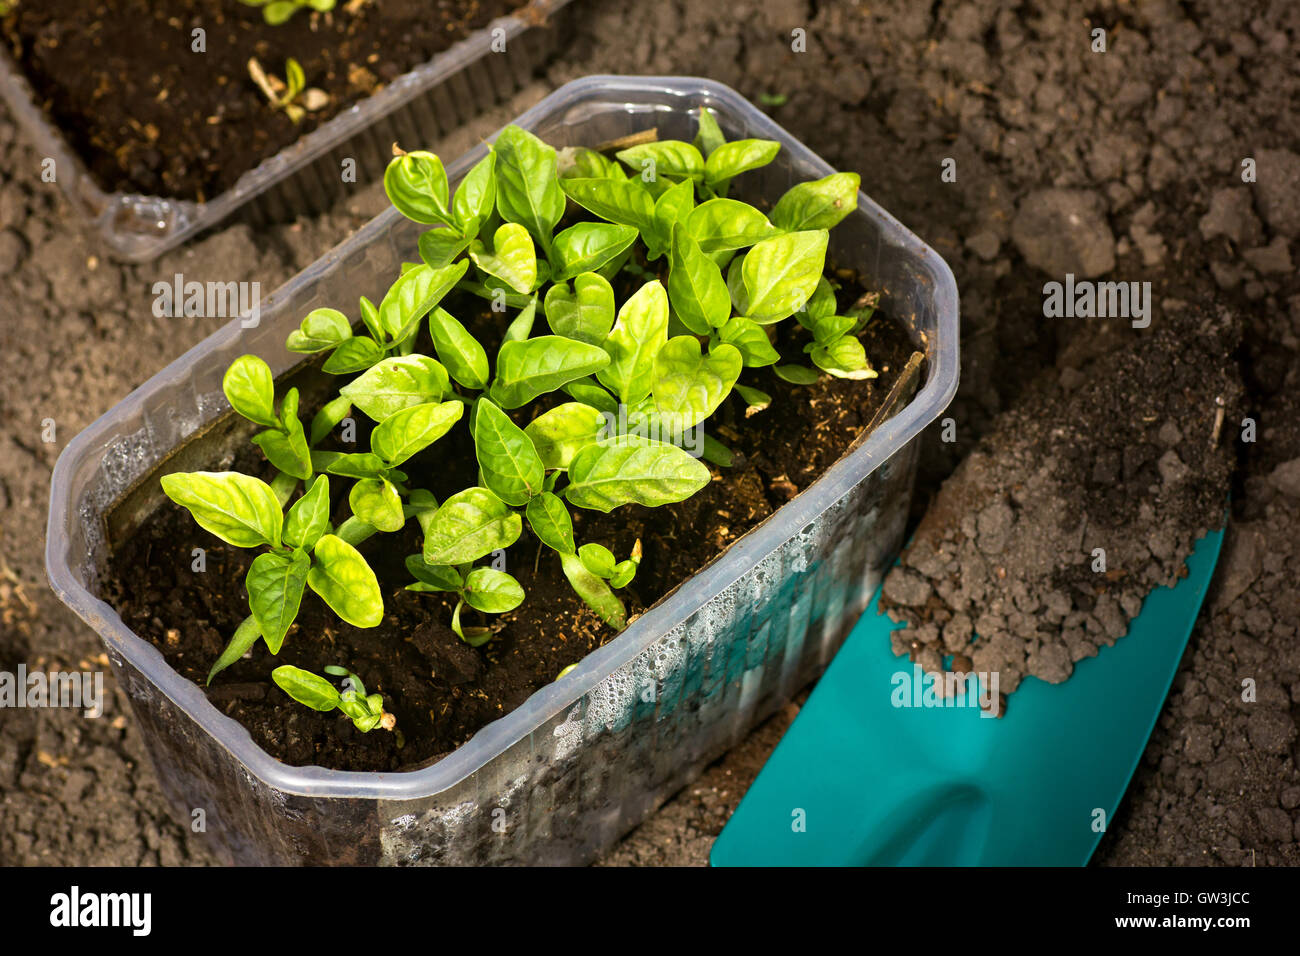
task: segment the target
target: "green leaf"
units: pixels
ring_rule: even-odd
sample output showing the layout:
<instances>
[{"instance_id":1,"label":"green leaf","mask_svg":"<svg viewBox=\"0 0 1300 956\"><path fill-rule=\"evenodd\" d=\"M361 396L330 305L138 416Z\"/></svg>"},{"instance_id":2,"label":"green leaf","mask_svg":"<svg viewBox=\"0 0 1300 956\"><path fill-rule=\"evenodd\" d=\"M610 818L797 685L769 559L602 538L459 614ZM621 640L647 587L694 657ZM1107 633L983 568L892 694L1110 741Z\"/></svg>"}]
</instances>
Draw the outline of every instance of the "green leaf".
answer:
<instances>
[{"instance_id":1,"label":"green leaf","mask_svg":"<svg viewBox=\"0 0 1300 956\"><path fill-rule=\"evenodd\" d=\"M280 546L282 514L278 500L269 485L257 478L234 472L194 472L169 474L161 478L162 489L171 500L188 509L196 522L203 528L236 547L251 548L263 545Z\"/></svg>"},{"instance_id":2,"label":"green leaf","mask_svg":"<svg viewBox=\"0 0 1300 956\"><path fill-rule=\"evenodd\" d=\"M452 378L464 387L479 390L486 388L490 377L488 357L483 347L456 318L442 308L437 308L429 315L429 329L436 353Z\"/></svg>"},{"instance_id":3,"label":"green leaf","mask_svg":"<svg viewBox=\"0 0 1300 956\"><path fill-rule=\"evenodd\" d=\"M810 385L818 382L819 376L817 372L804 366L797 365L776 366L773 370L777 377L792 384L801 385Z\"/></svg>"},{"instance_id":4,"label":"green leaf","mask_svg":"<svg viewBox=\"0 0 1300 956\"><path fill-rule=\"evenodd\" d=\"M283 101L287 103L294 101L306 86L305 74L300 64L296 59L290 57L286 59L285 70L286 88Z\"/></svg>"},{"instance_id":5,"label":"green leaf","mask_svg":"<svg viewBox=\"0 0 1300 956\"><path fill-rule=\"evenodd\" d=\"M555 334L596 346L602 346L612 327L615 316L614 293L609 281L596 273L588 272L575 276L572 291L567 282L561 281L550 287L544 299L544 312L549 326Z\"/></svg>"},{"instance_id":6,"label":"green leaf","mask_svg":"<svg viewBox=\"0 0 1300 956\"><path fill-rule=\"evenodd\" d=\"M413 354L386 358L340 389L340 394L378 423L404 409L419 404L439 402L449 387L448 373L441 363L426 356Z\"/></svg>"},{"instance_id":7,"label":"green leaf","mask_svg":"<svg viewBox=\"0 0 1300 956\"><path fill-rule=\"evenodd\" d=\"M758 389L737 383L733 388L753 411L761 411L770 406L772 399L770 395Z\"/></svg>"},{"instance_id":8,"label":"green leaf","mask_svg":"<svg viewBox=\"0 0 1300 956\"><path fill-rule=\"evenodd\" d=\"M704 176L705 182L711 186L717 186L744 172L765 166L773 160L781 148L779 142L757 139L743 139L719 145L708 157L705 165Z\"/></svg>"},{"instance_id":9,"label":"green leaf","mask_svg":"<svg viewBox=\"0 0 1300 956\"><path fill-rule=\"evenodd\" d=\"M522 507L533 497L541 492L545 475L542 461L526 433L492 402L484 398L479 400L474 426L474 437L476 456L481 469L483 482L507 504Z\"/></svg>"},{"instance_id":10,"label":"green leaf","mask_svg":"<svg viewBox=\"0 0 1300 956\"><path fill-rule=\"evenodd\" d=\"M735 346L720 342L706 355L702 355L700 341L692 336L678 336L669 340L657 355L653 393L658 418L676 436L698 424L712 414L733 386L743 366L742 354Z\"/></svg>"},{"instance_id":11,"label":"green leaf","mask_svg":"<svg viewBox=\"0 0 1300 956\"><path fill-rule=\"evenodd\" d=\"M402 410L387 418L374 429L371 436L371 450L392 466L399 465L447 433L463 414L464 406L460 401L452 401L415 405Z\"/></svg>"},{"instance_id":12,"label":"green leaf","mask_svg":"<svg viewBox=\"0 0 1300 956\"><path fill-rule=\"evenodd\" d=\"M210 685L215 676L244 656L262 636L256 618L251 614L242 621L226 647L211 668L205 684Z\"/></svg>"},{"instance_id":13,"label":"green leaf","mask_svg":"<svg viewBox=\"0 0 1300 956\"><path fill-rule=\"evenodd\" d=\"M496 206L503 220L523 225L544 249L548 249L551 236L564 211L564 196L557 177L556 151L531 133L511 124L502 131L494 144L496 155Z\"/></svg>"},{"instance_id":14,"label":"green leaf","mask_svg":"<svg viewBox=\"0 0 1300 956\"><path fill-rule=\"evenodd\" d=\"M647 246L647 256L652 261L658 258L671 244L674 225L679 223L684 225L694 207L694 184L690 181L683 181L666 190L655 202L654 215L654 227L649 234L644 236Z\"/></svg>"},{"instance_id":15,"label":"green leaf","mask_svg":"<svg viewBox=\"0 0 1300 956\"><path fill-rule=\"evenodd\" d=\"M546 469L567 469L574 455L585 446L599 440L604 436L608 426L606 416L598 409L582 402L572 402L562 404L540 415L527 425L524 429Z\"/></svg>"},{"instance_id":16,"label":"green leaf","mask_svg":"<svg viewBox=\"0 0 1300 956\"><path fill-rule=\"evenodd\" d=\"M748 204L725 198L715 198L702 203L690 212L686 220L686 229L707 255L746 247L773 236L778 232L758 210Z\"/></svg>"},{"instance_id":17,"label":"green leaf","mask_svg":"<svg viewBox=\"0 0 1300 956\"><path fill-rule=\"evenodd\" d=\"M470 571L465 580L464 599L470 606L485 613L504 613L514 609L524 600L525 594L523 589L510 574L487 567L480 567Z\"/></svg>"},{"instance_id":18,"label":"green leaf","mask_svg":"<svg viewBox=\"0 0 1300 956\"><path fill-rule=\"evenodd\" d=\"M796 232L764 240L754 245L745 256L740 269L748 304L745 315L760 324L768 324L792 315L809 301L821 277L825 264L828 234L824 229L804 232Z\"/></svg>"},{"instance_id":19,"label":"green leaf","mask_svg":"<svg viewBox=\"0 0 1300 956\"><path fill-rule=\"evenodd\" d=\"M295 387L287 392L281 411L286 427L284 431L274 429L258 433L251 440L260 447L268 460L281 471L303 481L312 475L310 451L302 425L297 415L298 393Z\"/></svg>"},{"instance_id":20,"label":"green leaf","mask_svg":"<svg viewBox=\"0 0 1300 956\"><path fill-rule=\"evenodd\" d=\"M481 646L491 640L493 633L490 628L476 627L462 628L460 621L460 613L464 604L463 599L457 603L453 612L451 628L465 643L473 647Z\"/></svg>"},{"instance_id":21,"label":"green leaf","mask_svg":"<svg viewBox=\"0 0 1300 956\"><path fill-rule=\"evenodd\" d=\"M706 466L675 445L629 436L620 436L587 446L574 457L569 470L570 483L565 492L567 499L576 506L606 512L625 504L634 503L652 507L684 500L709 483L710 475Z\"/></svg>"},{"instance_id":22,"label":"green leaf","mask_svg":"<svg viewBox=\"0 0 1300 956\"><path fill-rule=\"evenodd\" d=\"M267 363L256 355L247 354L239 357L232 362L223 377L223 390L232 407L242 416L256 423L267 427L278 428L280 423L274 412L274 386L272 373Z\"/></svg>"},{"instance_id":23,"label":"green leaf","mask_svg":"<svg viewBox=\"0 0 1300 956\"><path fill-rule=\"evenodd\" d=\"M509 221L498 228L493 236L493 251L489 253L483 243L478 241L471 243L469 250L470 257L479 268L502 281L517 292L526 294L534 288L538 280L536 249L527 229L522 225Z\"/></svg>"},{"instance_id":24,"label":"green leaf","mask_svg":"<svg viewBox=\"0 0 1300 956\"><path fill-rule=\"evenodd\" d=\"M854 380L874 379L878 375L870 366L862 344L856 337L845 335L828 343L815 345L810 351L810 357L814 364L835 377Z\"/></svg>"},{"instance_id":25,"label":"green leaf","mask_svg":"<svg viewBox=\"0 0 1300 956\"><path fill-rule=\"evenodd\" d=\"M431 565L425 562L422 554L408 555L405 560L406 569L417 579L415 584L407 585L406 589L413 591L459 592L463 585L463 581L458 571L453 567L446 565Z\"/></svg>"},{"instance_id":26,"label":"green leaf","mask_svg":"<svg viewBox=\"0 0 1300 956\"><path fill-rule=\"evenodd\" d=\"M600 268L627 249L638 236L637 228L629 225L585 222L576 224L558 234L554 240L554 249L558 260L559 272L552 278L556 281L564 281L580 274L593 271Z\"/></svg>"},{"instance_id":27,"label":"green leaf","mask_svg":"<svg viewBox=\"0 0 1300 956\"><path fill-rule=\"evenodd\" d=\"M617 158L640 175L643 181L652 182L661 177L690 179L698 181L703 179L705 167L703 158L695 147L688 143L675 140L662 140L638 145L616 152Z\"/></svg>"},{"instance_id":28,"label":"green leaf","mask_svg":"<svg viewBox=\"0 0 1300 956\"><path fill-rule=\"evenodd\" d=\"M673 227L667 290L675 314L689 330L698 335L706 335L714 328L719 328L726 324L731 313L731 301L727 286L717 265L703 254L698 244L680 224Z\"/></svg>"},{"instance_id":29,"label":"green leaf","mask_svg":"<svg viewBox=\"0 0 1300 956\"><path fill-rule=\"evenodd\" d=\"M378 307L365 296L360 296L359 301L359 308L362 320L372 339L377 343L383 341L384 335L379 316Z\"/></svg>"},{"instance_id":30,"label":"green leaf","mask_svg":"<svg viewBox=\"0 0 1300 956\"><path fill-rule=\"evenodd\" d=\"M837 310L837 303L834 289L828 279L823 275L819 281L811 297L807 303L803 313L797 313L799 322L810 329L814 327L817 320L827 318L835 314Z\"/></svg>"},{"instance_id":31,"label":"green leaf","mask_svg":"<svg viewBox=\"0 0 1300 956\"><path fill-rule=\"evenodd\" d=\"M557 161L560 179L587 178L598 178L627 179L626 174L619 164L598 151L585 147L564 147L558 151Z\"/></svg>"},{"instance_id":32,"label":"green leaf","mask_svg":"<svg viewBox=\"0 0 1300 956\"><path fill-rule=\"evenodd\" d=\"M800 324L811 331L817 344L826 346L850 332L857 323L857 319L852 316L829 315L813 318L806 313L796 313Z\"/></svg>"},{"instance_id":33,"label":"green leaf","mask_svg":"<svg viewBox=\"0 0 1300 956\"><path fill-rule=\"evenodd\" d=\"M355 547L335 535L327 534L319 539L314 549L314 562L308 574L307 583L343 621L358 627L367 628L376 626L381 622L383 614L382 596L375 574Z\"/></svg>"},{"instance_id":34,"label":"green leaf","mask_svg":"<svg viewBox=\"0 0 1300 956\"><path fill-rule=\"evenodd\" d=\"M456 222L464 236L473 238L492 214L496 201L495 152L489 150L488 154L467 173L458 186L452 204L452 211Z\"/></svg>"},{"instance_id":35,"label":"green leaf","mask_svg":"<svg viewBox=\"0 0 1300 956\"><path fill-rule=\"evenodd\" d=\"M519 314L513 319L503 335L503 343L527 340L530 337L536 316L537 296L533 294L522 307Z\"/></svg>"},{"instance_id":36,"label":"green leaf","mask_svg":"<svg viewBox=\"0 0 1300 956\"><path fill-rule=\"evenodd\" d=\"M384 175L384 189L391 203L407 218L419 223L454 225L448 210L449 187L445 170L439 157L426 151L414 151L391 159Z\"/></svg>"},{"instance_id":37,"label":"green leaf","mask_svg":"<svg viewBox=\"0 0 1300 956\"><path fill-rule=\"evenodd\" d=\"M473 237L464 237L456 234L451 228L435 228L422 233L418 241L420 257L427 266L436 269L443 268L449 265L469 247Z\"/></svg>"},{"instance_id":38,"label":"green leaf","mask_svg":"<svg viewBox=\"0 0 1300 956\"><path fill-rule=\"evenodd\" d=\"M553 493L546 491L529 501L525 513L530 527L542 543L561 554L572 554L576 550L571 517L562 499Z\"/></svg>"},{"instance_id":39,"label":"green leaf","mask_svg":"<svg viewBox=\"0 0 1300 956\"><path fill-rule=\"evenodd\" d=\"M298 613L312 559L304 551L296 550L290 555L275 553L264 553L257 556L252 563L246 577L246 587L249 597L249 606L271 654L278 654L288 630Z\"/></svg>"},{"instance_id":40,"label":"green leaf","mask_svg":"<svg viewBox=\"0 0 1300 956\"><path fill-rule=\"evenodd\" d=\"M316 452L313 456L314 464L323 465L326 472L342 477L360 478L377 477L388 469L388 464L378 455L370 452L341 454Z\"/></svg>"},{"instance_id":41,"label":"green leaf","mask_svg":"<svg viewBox=\"0 0 1300 956\"><path fill-rule=\"evenodd\" d=\"M334 309L320 308L312 311L301 321L299 329L291 332L286 340L286 349L299 353L316 353L336 346L352 336L351 324L344 314Z\"/></svg>"},{"instance_id":42,"label":"green leaf","mask_svg":"<svg viewBox=\"0 0 1300 956\"><path fill-rule=\"evenodd\" d=\"M471 563L496 550L506 548L517 540L522 530L522 519L489 489L474 487L458 493L447 499L426 523L423 555L426 563L437 565L458 565Z\"/></svg>"},{"instance_id":43,"label":"green leaf","mask_svg":"<svg viewBox=\"0 0 1300 956\"><path fill-rule=\"evenodd\" d=\"M317 711L328 712L339 706L340 695L336 688L327 680L309 672L291 665L281 665L272 671L273 680L287 694L297 702Z\"/></svg>"},{"instance_id":44,"label":"green leaf","mask_svg":"<svg viewBox=\"0 0 1300 956\"><path fill-rule=\"evenodd\" d=\"M626 625L626 611L621 601L609 588L605 581L590 573L576 554L561 554L561 561L563 572L574 590L603 621L618 631Z\"/></svg>"},{"instance_id":45,"label":"green leaf","mask_svg":"<svg viewBox=\"0 0 1300 956\"><path fill-rule=\"evenodd\" d=\"M737 348L741 352L745 367L760 367L770 365L780 360L780 355L772 345L763 327L747 318L738 316L729 320L719 333L720 340Z\"/></svg>"},{"instance_id":46,"label":"green leaf","mask_svg":"<svg viewBox=\"0 0 1300 956\"><path fill-rule=\"evenodd\" d=\"M615 565L609 579L610 585L614 588L624 588L633 580L638 569L638 564L631 560L625 560Z\"/></svg>"},{"instance_id":47,"label":"green leaf","mask_svg":"<svg viewBox=\"0 0 1300 956\"><path fill-rule=\"evenodd\" d=\"M726 142L725 137L712 113L707 108L701 107L699 110L698 133L693 143L706 159L720 146Z\"/></svg>"},{"instance_id":48,"label":"green leaf","mask_svg":"<svg viewBox=\"0 0 1300 956\"><path fill-rule=\"evenodd\" d=\"M385 478L364 478L355 483L349 494L349 502L354 516L384 532L395 532L401 529L405 522L401 500L395 486Z\"/></svg>"},{"instance_id":49,"label":"green leaf","mask_svg":"<svg viewBox=\"0 0 1300 956\"><path fill-rule=\"evenodd\" d=\"M607 412L612 415L618 415L619 402L603 388L590 379L585 379L565 385L563 390L578 401L603 412Z\"/></svg>"},{"instance_id":50,"label":"green leaf","mask_svg":"<svg viewBox=\"0 0 1300 956\"><path fill-rule=\"evenodd\" d=\"M283 542L291 547L311 549L329 528L330 506L329 481L327 475L319 475L312 483L310 489L290 507L284 520L283 531Z\"/></svg>"},{"instance_id":51,"label":"green leaf","mask_svg":"<svg viewBox=\"0 0 1300 956\"><path fill-rule=\"evenodd\" d=\"M613 573L616 562L614 555L606 546L596 543L589 543L581 546L578 550L579 557L583 564L591 573L603 578L609 578Z\"/></svg>"},{"instance_id":52,"label":"green leaf","mask_svg":"<svg viewBox=\"0 0 1300 956\"><path fill-rule=\"evenodd\" d=\"M633 405L650 393L654 374L654 358L667 339L668 313L668 295L659 281L652 281L645 284L625 302L618 315L618 320L603 346L611 361L596 373L599 381L617 394L626 405Z\"/></svg>"},{"instance_id":53,"label":"green leaf","mask_svg":"<svg viewBox=\"0 0 1300 956\"><path fill-rule=\"evenodd\" d=\"M373 365L384 357L384 352L374 339L364 336L356 336L346 340L334 350L322 367L323 371L330 374L346 374L363 370Z\"/></svg>"},{"instance_id":54,"label":"green leaf","mask_svg":"<svg viewBox=\"0 0 1300 956\"><path fill-rule=\"evenodd\" d=\"M465 275L469 262L463 261L438 269L422 264L406 272L388 290L379 307L379 317L382 328L395 341L400 342L410 334L415 326L456 284Z\"/></svg>"},{"instance_id":55,"label":"green leaf","mask_svg":"<svg viewBox=\"0 0 1300 956\"><path fill-rule=\"evenodd\" d=\"M613 223L633 226L644 235L655 230L655 200L638 179L618 180L603 178L587 179L566 179L561 182L564 193L576 203L601 218Z\"/></svg>"},{"instance_id":56,"label":"green leaf","mask_svg":"<svg viewBox=\"0 0 1300 956\"><path fill-rule=\"evenodd\" d=\"M497 357L497 376L491 390L492 399L506 409L520 408L540 395L553 391L568 383L604 369L611 360L606 350L586 343L556 335L547 335L521 341L511 341L502 345Z\"/></svg>"},{"instance_id":57,"label":"green leaf","mask_svg":"<svg viewBox=\"0 0 1300 956\"><path fill-rule=\"evenodd\" d=\"M772 211L771 221L779 228L792 232L833 228L857 207L857 196L860 186L860 176L855 173L834 173L822 179L795 185L780 198Z\"/></svg>"},{"instance_id":58,"label":"green leaf","mask_svg":"<svg viewBox=\"0 0 1300 956\"><path fill-rule=\"evenodd\" d=\"M313 446L320 443L337 425L350 415L352 407L350 401L345 397L338 397L325 404L316 414L313 418L310 427L309 444Z\"/></svg>"}]
</instances>

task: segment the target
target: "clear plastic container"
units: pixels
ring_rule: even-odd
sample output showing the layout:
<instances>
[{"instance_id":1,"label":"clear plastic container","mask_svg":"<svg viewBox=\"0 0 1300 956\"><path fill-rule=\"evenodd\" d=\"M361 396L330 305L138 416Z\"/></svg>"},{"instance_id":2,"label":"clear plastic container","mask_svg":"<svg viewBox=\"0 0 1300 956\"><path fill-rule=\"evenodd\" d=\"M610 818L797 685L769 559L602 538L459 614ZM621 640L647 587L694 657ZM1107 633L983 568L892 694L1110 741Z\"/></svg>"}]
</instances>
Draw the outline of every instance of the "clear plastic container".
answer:
<instances>
[{"instance_id":1,"label":"clear plastic container","mask_svg":"<svg viewBox=\"0 0 1300 956\"><path fill-rule=\"evenodd\" d=\"M297 215L324 212L356 185L342 183L339 164L348 157L356 161L357 184L379 179L390 160L393 142L435 145L440 137L514 94L528 83L568 33L569 0L534 0L515 14L497 19L338 115L242 175L231 188L203 203L102 190L84 164L38 106L33 90L4 47L0 44L0 95L42 156L55 159L56 179L68 199L113 256L129 262L148 262L238 211L253 225L291 220ZM504 53L492 49L503 40Z\"/></svg>"},{"instance_id":2,"label":"clear plastic container","mask_svg":"<svg viewBox=\"0 0 1300 956\"><path fill-rule=\"evenodd\" d=\"M54 470L47 544L47 573L58 596L100 634L153 755L165 793L187 821L193 808L205 808L212 843L222 859L247 864L334 863L585 863L594 858L823 670L865 606L901 542L915 472L918 434L950 402L958 380L958 299L952 273L937 254L862 193L857 210L831 233L834 261L860 269L867 284L883 293L883 309L906 325L927 360L920 391L815 482L576 667L436 764L404 773L359 773L283 765L256 746L245 729L219 712L197 686L180 677L96 595L98 574L114 540L162 501L155 477L169 469L214 466L243 435L220 390L228 362L245 351L262 355L279 376L302 360L284 349L285 336L309 309L378 295L416 253L417 227L389 209L274 294L255 329L234 321L163 370L71 442ZM662 138L692 138L700 107L712 109L727 136L777 139L783 146L774 164L741 180L743 198L774 200L793 183L829 174L828 166L732 89L703 79L595 76L567 84L517 120L554 145L593 144L656 125ZM456 181L485 153L481 146L448 167Z\"/></svg>"}]
</instances>

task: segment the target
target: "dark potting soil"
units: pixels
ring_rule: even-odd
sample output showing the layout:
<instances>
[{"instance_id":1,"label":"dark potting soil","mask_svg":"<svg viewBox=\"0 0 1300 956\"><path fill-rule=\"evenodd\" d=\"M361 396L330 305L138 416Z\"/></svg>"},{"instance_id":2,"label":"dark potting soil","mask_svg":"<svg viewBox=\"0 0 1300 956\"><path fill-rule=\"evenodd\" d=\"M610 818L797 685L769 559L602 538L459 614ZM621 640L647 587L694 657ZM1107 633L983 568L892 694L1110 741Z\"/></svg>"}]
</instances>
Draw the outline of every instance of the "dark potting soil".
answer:
<instances>
[{"instance_id":1,"label":"dark potting soil","mask_svg":"<svg viewBox=\"0 0 1300 956\"><path fill-rule=\"evenodd\" d=\"M360 546L384 589L385 615L380 626L362 630L341 622L310 589L278 658L262 646L221 674L207 691L213 704L248 728L255 742L285 763L362 771L407 770L448 753L488 723L513 710L562 671L616 636L575 596L561 572L559 560L527 530L506 553L506 568L523 585L528 597L516 611L486 619L466 608L464 624L500 627L493 640L477 650L463 643L449 628L454 603L443 595L408 592L404 557L422 550L418 524L411 521L401 533L375 536ZM632 618L662 598L817 478L846 451L880 407L913 350L903 328L878 312L861 337L879 378L858 382L824 378L810 387L791 386L766 369L746 370L743 380L773 396L770 408L747 417L745 404L733 394L715 414L709 432L737 455L730 468L711 467L714 481L684 503L652 509L628 505L608 515L571 508L577 541L605 543L622 560L640 538L645 552L635 581L620 593ZM104 595L131 629L156 645L179 674L200 684L248 609L243 580L255 552L233 548L199 528L184 510L165 502L119 548L105 578ZM363 735L337 713L320 714L292 702L269 678L272 668L288 663L319 673L330 663L348 666L385 699L405 742L382 730ZM403 466L413 487L430 488L440 500L477 482L475 458L467 427L461 425ZM270 477L257 449L250 444L235 457L234 469ZM791 322L781 324L782 354L798 354L807 333ZM487 312L469 326L486 343L489 322L500 337L500 318ZM369 422L357 414L357 447L368 447ZM194 548L206 548L206 573L192 571ZM345 499L348 482L337 480L331 486L336 505Z\"/></svg>"},{"instance_id":2,"label":"dark potting soil","mask_svg":"<svg viewBox=\"0 0 1300 956\"><path fill-rule=\"evenodd\" d=\"M260 10L231 0L77 0L22 2L0 24L6 44L34 88L39 103L104 189L204 201L229 188L239 176L334 116L491 21L523 5L524 0L386 0L361 3L340 0L332 13L301 10L283 25L267 26ZM295 124L282 111L274 110L248 74L249 57L256 57L264 70L283 79L288 57L300 62L308 85L328 94L329 104ZM205 30L205 52L193 52L193 31Z\"/></svg>"}]
</instances>

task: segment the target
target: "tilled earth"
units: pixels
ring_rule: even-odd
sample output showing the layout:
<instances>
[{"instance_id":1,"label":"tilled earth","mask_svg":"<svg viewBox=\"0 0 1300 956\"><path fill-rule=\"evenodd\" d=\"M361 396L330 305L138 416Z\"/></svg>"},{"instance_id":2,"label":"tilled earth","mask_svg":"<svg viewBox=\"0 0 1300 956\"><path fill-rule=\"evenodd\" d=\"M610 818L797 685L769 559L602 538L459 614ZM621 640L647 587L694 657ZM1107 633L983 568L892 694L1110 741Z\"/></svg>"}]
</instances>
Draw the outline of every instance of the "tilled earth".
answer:
<instances>
[{"instance_id":1,"label":"tilled earth","mask_svg":"<svg viewBox=\"0 0 1300 956\"><path fill-rule=\"evenodd\" d=\"M1153 326L1191 307L1231 316L1241 343L1224 363L1223 379L1244 384L1233 414L1255 422L1255 434L1232 420L1231 526L1215 585L1140 768L1094 860L1103 864L1300 864L1300 637L1300 585L1300 437L1296 351L1300 344L1300 287L1290 258L1300 237L1300 8L1290 0L1174 3L816 2L619 4L608 0L579 0L586 15L565 52L531 88L434 148L452 157L566 80L594 72L705 75L732 85L838 168L859 171L866 191L941 252L953 268L962 296L962 382L948 434L927 433L915 510L919 519L946 476L1003 422L1015 422L1043 376L1077 376L1079 344L1105 349L1104 319L1044 319L1042 284L1066 276L1152 282ZM330 215L255 232L236 223L155 264L125 268L100 258L53 185L41 182L39 158L0 113L0 594L0 667L94 668L100 647L44 585L42 547L50 468L68 439L168 361L213 331L220 320L157 319L150 310L152 282L182 271L187 279L258 280L271 289L354 230L385 203L375 188L362 189ZM62 711L0 710L0 863L164 864L209 862L202 844L164 808L122 694L116 692L99 721ZM608 864L698 864L798 705L791 705L605 856ZM1096 28L1106 29L1106 52L1091 50Z\"/></svg>"}]
</instances>

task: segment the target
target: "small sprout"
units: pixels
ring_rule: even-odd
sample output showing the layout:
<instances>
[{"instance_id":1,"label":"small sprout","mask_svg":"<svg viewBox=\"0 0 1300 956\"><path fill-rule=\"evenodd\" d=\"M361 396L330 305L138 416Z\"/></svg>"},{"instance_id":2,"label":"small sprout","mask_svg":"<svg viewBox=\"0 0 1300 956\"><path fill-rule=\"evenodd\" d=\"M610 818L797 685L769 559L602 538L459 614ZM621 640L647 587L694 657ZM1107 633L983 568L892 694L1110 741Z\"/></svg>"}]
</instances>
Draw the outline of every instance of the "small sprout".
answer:
<instances>
[{"instance_id":1,"label":"small sprout","mask_svg":"<svg viewBox=\"0 0 1300 956\"><path fill-rule=\"evenodd\" d=\"M560 671L555 680L557 681L563 678L577 667L578 663L576 662L567 666Z\"/></svg>"},{"instance_id":2,"label":"small sprout","mask_svg":"<svg viewBox=\"0 0 1300 956\"><path fill-rule=\"evenodd\" d=\"M302 120L307 112L315 112L327 106L330 100L328 94L316 87L306 88L305 75L300 64L293 58L287 59L285 66L285 80L267 73L253 56L248 62L249 75L266 97L273 109L282 110L295 125Z\"/></svg>"},{"instance_id":3,"label":"small sprout","mask_svg":"<svg viewBox=\"0 0 1300 956\"><path fill-rule=\"evenodd\" d=\"M336 0L239 0L245 5L252 7L261 7L265 22L270 25L279 25L285 22L301 9L308 8L320 12L331 11L335 6Z\"/></svg>"},{"instance_id":4,"label":"small sprout","mask_svg":"<svg viewBox=\"0 0 1300 956\"><path fill-rule=\"evenodd\" d=\"M326 679L291 665L283 665L273 670L272 677L276 684L297 702L320 712L328 712L337 708L354 723L357 729L364 733L379 727L391 731L396 727L396 716L384 710L382 695L376 693L367 695L364 684L356 674L338 665L329 665L324 670L329 675L344 678L342 693Z\"/></svg>"},{"instance_id":5,"label":"small sprout","mask_svg":"<svg viewBox=\"0 0 1300 956\"><path fill-rule=\"evenodd\" d=\"M789 99L789 95L782 93L768 93L760 93L758 97L760 104L771 107L779 107L785 104Z\"/></svg>"}]
</instances>

